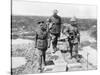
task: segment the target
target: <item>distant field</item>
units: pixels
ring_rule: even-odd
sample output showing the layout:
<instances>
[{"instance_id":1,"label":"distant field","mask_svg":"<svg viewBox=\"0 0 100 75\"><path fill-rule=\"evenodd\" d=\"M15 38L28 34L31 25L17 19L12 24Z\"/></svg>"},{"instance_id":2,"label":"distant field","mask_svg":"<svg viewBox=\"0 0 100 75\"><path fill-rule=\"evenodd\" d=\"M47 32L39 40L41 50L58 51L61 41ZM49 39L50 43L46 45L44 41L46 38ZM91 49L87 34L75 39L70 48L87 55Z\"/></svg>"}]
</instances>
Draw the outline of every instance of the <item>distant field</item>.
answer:
<instances>
[{"instance_id":1,"label":"distant field","mask_svg":"<svg viewBox=\"0 0 100 75\"><path fill-rule=\"evenodd\" d=\"M41 20L46 21L46 19L49 17L41 16L12 16L12 28L20 27L25 26L26 31L27 30L30 29L28 30L33 29L34 30L37 26L37 24L36 23ZM97 25L97 20L95 19L79 19L78 17L79 26L81 30L83 29L87 29L94 25ZM71 23L69 22L70 18L64 17L62 17L62 23Z\"/></svg>"},{"instance_id":2,"label":"distant field","mask_svg":"<svg viewBox=\"0 0 100 75\"><path fill-rule=\"evenodd\" d=\"M12 22L11 26L12 32L12 40L14 37L14 39L19 37L19 35L23 34L25 35L21 35L26 37L24 38L30 38L32 37L28 35L32 35L33 36L36 29L37 31L37 26L38 28L37 23L38 21L42 20L46 22L46 18L47 20L48 16L13 16L12 14ZM96 31L97 21L96 19L79 19L78 17L79 29L82 31L91 29L91 27L95 26L95 28L94 33L93 31L91 36L96 37L96 33L95 35ZM62 18L62 23L70 23L69 19L70 21L70 18L64 17L62 17ZM26 34L26 32L29 32L29 34ZM15 34L17 35L14 35ZM27 37L28 36L30 37Z\"/></svg>"}]
</instances>

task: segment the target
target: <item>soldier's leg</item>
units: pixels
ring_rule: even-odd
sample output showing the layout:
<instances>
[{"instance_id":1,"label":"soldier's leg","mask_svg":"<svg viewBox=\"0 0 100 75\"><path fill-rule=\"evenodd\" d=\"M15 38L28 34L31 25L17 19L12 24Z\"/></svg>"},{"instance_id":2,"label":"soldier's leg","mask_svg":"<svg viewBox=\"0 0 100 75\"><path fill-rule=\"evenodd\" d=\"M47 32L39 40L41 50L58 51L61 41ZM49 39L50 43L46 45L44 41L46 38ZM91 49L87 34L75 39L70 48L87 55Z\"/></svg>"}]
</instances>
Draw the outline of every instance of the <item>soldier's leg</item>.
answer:
<instances>
[{"instance_id":1,"label":"soldier's leg","mask_svg":"<svg viewBox=\"0 0 100 75\"><path fill-rule=\"evenodd\" d=\"M72 52L74 57L77 58L78 54L78 44L74 44L73 47L73 52Z\"/></svg>"},{"instance_id":2,"label":"soldier's leg","mask_svg":"<svg viewBox=\"0 0 100 75\"><path fill-rule=\"evenodd\" d=\"M42 55L43 53L43 64L46 65L46 51L43 51Z\"/></svg>"},{"instance_id":3,"label":"soldier's leg","mask_svg":"<svg viewBox=\"0 0 100 75\"><path fill-rule=\"evenodd\" d=\"M58 36L56 36L55 39L55 47L57 47L58 40Z\"/></svg>"},{"instance_id":4,"label":"soldier's leg","mask_svg":"<svg viewBox=\"0 0 100 75\"><path fill-rule=\"evenodd\" d=\"M72 52L73 50L73 44L71 43L69 43L70 49L70 53L72 59L73 56Z\"/></svg>"},{"instance_id":5,"label":"soldier's leg","mask_svg":"<svg viewBox=\"0 0 100 75\"><path fill-rule=\"evenodd\" d=\"M71 43L71 59L73 56L73 45Z\"/></svg>"},{"instance_id":6,"label":"soldier's leg","mask_svg":"<svg viewBox=\"0 0 100 75\"><path fill-rule=\"evenodd\" d=\"M42 56L41 54L40 61L40 67L42 70Z\"/></svg>"},{"instance_id":7,"label":"soldier's leg","mask_svg":"<svg viewBox=\"0 0 100 75\"><path fill-rule=\"evenodd\" d=\"M68 39L65 39L66 43L66 51L69 52L70 51L70 47L69 44Z\"/></svg>"},{"instance_id":8,"label":"soldier's leg","mask_svg":"<svg viewBox=\"0 0 100 75\"><path fill-rule=\"evenodd\" d=\"M78 44L75 44L75 56L77 59L78 53Z\"/></svg>"},{"instance_id":9,"label":"soldier's leg","mask_svg":"<svg viewBox=\"0 0 100 75\"><path fill-rule=\"evenodd\" d=\"M42 71L42 54L41 50L38 50L38 58L39 62L38 60L39 64L39 69L41 73Z\"/></svg>"},{"instance_id":10,"label":"soldier's leg","mask_svg":"<svg viewBox=\"0 0 100 75\"><path fill-rule=\"evenodd\" d=\"M58 38L55 34L52 40L52 45L54 50L56 50L57 42L57 38Z\"/></svg>"}]
</instances>

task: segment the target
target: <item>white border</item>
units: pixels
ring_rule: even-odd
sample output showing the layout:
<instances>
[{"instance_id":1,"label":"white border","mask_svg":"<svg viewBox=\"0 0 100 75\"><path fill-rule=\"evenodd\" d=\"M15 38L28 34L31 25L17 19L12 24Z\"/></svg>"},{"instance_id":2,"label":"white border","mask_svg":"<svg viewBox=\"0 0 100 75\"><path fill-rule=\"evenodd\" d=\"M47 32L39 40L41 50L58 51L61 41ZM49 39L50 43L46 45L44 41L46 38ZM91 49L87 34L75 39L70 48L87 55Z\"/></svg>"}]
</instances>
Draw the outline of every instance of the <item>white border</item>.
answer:
<instances>
[{"instance_id":1,"label":"white border","mask_svg":"<svg viewBox=\"0 0 100 75\"><path fill-rule=\"evenodd\" d=\"M10 58L10 12L11 14L10 9L10 0L0 0L0 36L1 34L0 39L0 75L7 75L11 73L9 73L10 71L10 63L11 65ZM100 0L30 0L32 1L51 2L62 3L66 3L81 4L86 4L93 5L97 5L98 9L98 56L99 58L100 52L99 54L100 41L99 43L100 39L99 34L100 30L99 32L100 27L99 23L100 17L100 13L99 15L100 11ZM68 74L73 75L75 74L80 75L80 74L83 75L87 74L87 75L91 74L89 75L98 75L100 70L99 67L100 69L100 62L98 58L98 69L99 70L82 71L68 72L67 73L65 72L51 73L42 73L45 75L47 74L50 75L50 74L55 75L59 74L59 75L63 74L64 75Z\"/></svg>"}]
</instances>

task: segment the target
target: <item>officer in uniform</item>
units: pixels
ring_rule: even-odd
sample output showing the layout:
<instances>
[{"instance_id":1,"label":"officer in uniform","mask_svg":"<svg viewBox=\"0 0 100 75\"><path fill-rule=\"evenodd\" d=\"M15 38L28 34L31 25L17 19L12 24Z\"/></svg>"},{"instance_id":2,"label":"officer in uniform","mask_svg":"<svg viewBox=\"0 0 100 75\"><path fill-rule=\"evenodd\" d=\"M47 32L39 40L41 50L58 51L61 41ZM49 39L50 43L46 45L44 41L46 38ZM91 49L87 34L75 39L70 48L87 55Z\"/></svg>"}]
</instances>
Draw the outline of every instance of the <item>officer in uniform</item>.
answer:
<instances>
[{"instance_id":1,"label":"officer in uniform","mask_svg":"<svg viewBox=\"0 0 100 75\"><path fill-rule=\"evenodd\" d=\"M78 54L78 46L80 42L80 35L77 23L76 17L74 17L70 19L71 24L67 24L66 27L66 29L62 32L67 36L68 40L70 49L70 53L72 59L74 57L77 58Z\"/></svg>"},{"instance_id":2,"label":"officer in uniform","mask_svg":"<svg viewBox=\"0 0 100 75\"><path fill-rule=\"evenodd\" d=\"M58 11L56 9L55 11L54 9L53 14L47 21L49 24L49 31L51 36L53 49L54 49L54 54L57 50L57 46L56 48L57 44L58 37L60 37L61 25L61 17L57 15Z\"/></svg>"},{"instance_id":3,"label":"officer in uniform","mask_svg":"<svg viewBox=\"0 0 100 75\"><path fill-rule=\"evenodd\" d=\"M39 52L39 61L40 65L39 63L40 67L40 69L39 67L40 72L42 72L43 66L41 66L46 64L45 59L46 55L46 51L49 46L48 43L48 33L46 27L46 23L45 25L44 21L40 21L39 23L38 21L39 27L39 29L36 33L35 44L35 48L37 48Z\"/></svg>"}]
</instances>

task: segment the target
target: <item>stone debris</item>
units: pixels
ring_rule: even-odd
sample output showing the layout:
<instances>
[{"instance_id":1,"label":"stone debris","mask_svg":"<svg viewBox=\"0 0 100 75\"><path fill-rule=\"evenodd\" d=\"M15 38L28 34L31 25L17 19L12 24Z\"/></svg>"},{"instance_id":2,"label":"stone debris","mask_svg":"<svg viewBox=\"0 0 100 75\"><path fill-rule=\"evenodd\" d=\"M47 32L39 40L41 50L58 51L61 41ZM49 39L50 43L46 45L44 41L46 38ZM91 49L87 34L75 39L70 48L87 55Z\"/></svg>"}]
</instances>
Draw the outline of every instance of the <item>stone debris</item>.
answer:
<instances>
[{"instance_id":1,"label":"stone debris","mask_svg":"<svg viewBox=\"0 0 100 75\"><path fill-rule=\"evenodd\" d=\"M93 44L94 41L92 37L92 39L88 39L91 37L87 37L82 39L81 40L81 44L83 45L80 49L79 47L79 54L83 56L80 59L79 57L79 62L76 62L78 61L74 58L72 59L71 60L69 51L67 51L66 46L66 44L64 40L63 41L59 41L58 44L58 51L54 52L56 53L51 53L53 52L52 45L50 47L47 51L46 54L46 64L47 62L46 66L43 66L43 70L44 74L46 72L56 72L60 71L58 72L73 71L86 70L93 69L97 69L97 65L95 64L97 64L96 60L97 56L96 56L97 54L96 49L91 47L91 45L90 47L92 41ZM17 68L14 64L13 62L14 67L13 65L12 69L13 75L27 74L31 73L29 74L35 73L39 73L38 66L39 68L38 57L36 54L38 54L38 52L34 47L34 41L21 39L16 39L18 40L12 40L12 58L17 57L15 58L20 57L24 57L26 61L25 63L21 63L21 64L20 66L18 63ZM87 59L87 53L89 53L88 58L88 62ZM86 42L84 40L87 38L88 38L87 41L89 42ZM89 46L85 46L87 43L88 45ZM84 46L84 42L86 43L85 44ZM65 37L62 38L65 39ZM91 41L90 43L90 40L93 40ZM92 61L93 60L95 61Z\"/></svg>"}]
</instances>

